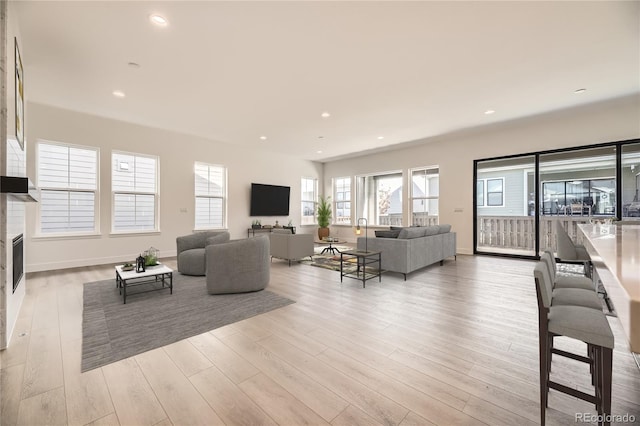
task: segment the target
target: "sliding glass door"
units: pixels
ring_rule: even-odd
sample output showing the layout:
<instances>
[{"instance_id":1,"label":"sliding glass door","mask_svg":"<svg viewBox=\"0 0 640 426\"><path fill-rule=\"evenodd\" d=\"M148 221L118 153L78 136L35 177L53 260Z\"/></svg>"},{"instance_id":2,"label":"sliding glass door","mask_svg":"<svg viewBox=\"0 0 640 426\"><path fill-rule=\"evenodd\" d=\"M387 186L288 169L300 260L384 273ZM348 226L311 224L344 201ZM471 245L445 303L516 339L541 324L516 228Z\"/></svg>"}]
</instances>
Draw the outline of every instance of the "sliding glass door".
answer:
<instances>
[{"instance_id":1,"label":"sliding glass door","mask_svg":"<svg viewBox=\"0 0 640 426\"><path fill-rule=\"evenodd\" d=\"M558 152L539 155L540 196L540 211L539 230L541 250L549 249L556 253L555 222L559 221L574 240L580 240L577 225L597 218L597 220L610 219L615 216L616 204L616 145L596 148Z\"/></svg>"},{"instance_id":2,"label":"sliding glass door","mask_svg":"<svg viewBox=\"0 0 640 426\"><path fill-rule=\"evenodd\" d=\"M640 224L640 139L586 147L572 148L474 161L474 252L482 254L502 254L510 256L535 257L546 248L556 252L555 222L560 222L572 238L580 242L578 227L580 223L621 219L625 221L637 220Z\"/></svg>"},{"instance_id":3,"label":"sliding glass door","mask_svg":"<svg viewBox=\"0 0 640 426\"><path fill-rule=\"evenodd\" d=\"M640 143L622 146L622 163L622 220L626 221L631 220L640 220Z\"/></svg>"},{"instance_id":4,"label":"sliding glass door","mask_svg":"<svg viewBox=\"0 0 640 426\"><path fill-rule=\"evenodd\" d=\"M476 213L476 249L481 252L490 253L499 253L531 256L535 255L535 229L534 216L535 184L534 180L535 162L535 156L530 155L521 157L481 161L477 162L476 173L475 203Z\"/></svg>"}]
</instances>

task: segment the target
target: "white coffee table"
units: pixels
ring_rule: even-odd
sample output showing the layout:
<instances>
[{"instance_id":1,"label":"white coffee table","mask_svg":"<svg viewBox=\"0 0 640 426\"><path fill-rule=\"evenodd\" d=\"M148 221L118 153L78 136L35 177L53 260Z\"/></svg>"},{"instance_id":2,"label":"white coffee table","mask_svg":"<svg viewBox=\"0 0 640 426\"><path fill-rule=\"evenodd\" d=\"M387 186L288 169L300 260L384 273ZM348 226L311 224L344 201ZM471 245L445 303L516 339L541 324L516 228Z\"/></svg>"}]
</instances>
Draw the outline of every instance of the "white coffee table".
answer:
<instances>
[{"instance_id":1,"label":"white coffee table","mask_svg":"<svg viewBox=\"0 0 640 426\"><path fill-rule=\"evenodd\" d=\"M136 272L135 269L128 271L123 271L123 265L119 265L115 267L116 275L116 286L119 288L124 300L124 304L126 304L127 294L127 288L144 284L148 284L154 288L142 291L138 291L131 294L137 294L165 289L169 289L171 295L173 288L173 282L172 278L173 270L162 264L157 264L159 265L147 267L144 272Z\"/></svg>"}]
</instances>

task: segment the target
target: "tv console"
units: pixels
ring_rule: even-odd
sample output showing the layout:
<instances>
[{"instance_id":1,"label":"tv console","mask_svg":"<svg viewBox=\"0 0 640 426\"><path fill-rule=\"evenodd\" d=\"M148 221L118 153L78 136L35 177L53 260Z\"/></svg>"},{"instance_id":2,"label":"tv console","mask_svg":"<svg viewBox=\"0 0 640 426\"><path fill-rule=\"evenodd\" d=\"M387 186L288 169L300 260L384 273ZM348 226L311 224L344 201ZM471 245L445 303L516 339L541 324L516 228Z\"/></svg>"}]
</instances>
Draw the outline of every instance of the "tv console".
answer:
<instances>
[{"instance_id":1,"label":"tv console","mask_svg":"<svg viewBox=\"0 0 640 426\"><path fill-rule=\"evenodd\" d=\"M254 236L256 232L260 233L265 232L272 232L273 229L291 229L294 234L296 233L296 227L292 226L282 226L284 227L276 228L272 227L252 228L248 228L247 231L247 238Z\"/></svg>"}]
</instances>

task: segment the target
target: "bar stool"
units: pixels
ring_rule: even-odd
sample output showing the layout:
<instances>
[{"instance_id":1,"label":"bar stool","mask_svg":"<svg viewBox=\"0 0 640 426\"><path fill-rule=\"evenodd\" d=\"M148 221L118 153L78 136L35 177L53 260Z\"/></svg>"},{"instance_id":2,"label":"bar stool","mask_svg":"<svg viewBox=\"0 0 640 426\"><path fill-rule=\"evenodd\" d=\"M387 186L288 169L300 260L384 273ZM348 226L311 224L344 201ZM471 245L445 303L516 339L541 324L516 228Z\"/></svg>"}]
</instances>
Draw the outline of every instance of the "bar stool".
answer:
<instances>
[{"instance_id":1,"label":"bar stool","mask_svg":"<svg viewBox=\"0 0 640 426\"><path fill-rule=\"evenodd\" d=\"M541 256L541 260L545 260L549 265L550 273L553 284L553 288L575 288L595 291L595 286L593 280L586 276L581 274L561 275L557 275L557 263L555 258L550 250L545 250Z\"/></svg>"},{"instance_id":2,"label":"bar stool","mask_svg":"<svg viewBox=\"0 0 640 426\"><path fill-rule=\"evenodd\" d=\"M547 403L550 388L594 404L600 418L599 425L610 425L612 372L612 350L614 346L614 338L606 317L602 311L579 306L559 305L553 306L552 299L553 290L548 268L542 260L534 268L539 319L540 392L541 426L545 425ZM589 364L594 388L594 395L589 394L550 380L551 354L562 356ZM557 336L564 336L587 343L587 357L554 348L552 339Z\"/></svg>"},{"instance_id":3,"label":"bar stool","mask_svg":"<svg viewBox=\"0 0 640 426\"><path fill-rule=\"evenodd\" d=\"M580 264L584 265L586 275L591 278L593 270L591 259L585 247L581 245L576 244L572 241L564 227L560 221L556 221L555 224L557 251L558 257L564 263Z\"/></svg>"},{"instance_id":4,"label":"bar stool","mask_svg":"<svg viewBox=\"0 0 640 426\"><path fill-rule=\"evenodd\" d=\"M553 265L553 259L549 252L544 252L541 256L541 260L547 267L552 285L552 306L565 305L581 306L602 311L602 303L591 283L591 280L585 277L581 281L579 277L559 277L555 275L556 271ZM571 278L571 281L563 280L565 278ZM570 284L576 285L570 287ZM560 285L556 284L560 281Z\"/></svg>"}]
</instances>

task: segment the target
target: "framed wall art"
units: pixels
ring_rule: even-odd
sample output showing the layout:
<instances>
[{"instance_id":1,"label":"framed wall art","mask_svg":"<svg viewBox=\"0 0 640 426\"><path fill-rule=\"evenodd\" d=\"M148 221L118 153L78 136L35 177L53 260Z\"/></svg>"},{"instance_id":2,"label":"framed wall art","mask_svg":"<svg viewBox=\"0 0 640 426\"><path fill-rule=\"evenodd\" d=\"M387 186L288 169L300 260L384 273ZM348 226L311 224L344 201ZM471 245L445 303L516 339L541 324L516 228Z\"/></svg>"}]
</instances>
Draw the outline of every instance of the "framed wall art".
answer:
<instances>
[{"instance_id":1,"label":"framed wall art","mask_svg":"<svg viewBox=\"0 0 640 426\"><path fill-rule=\"evenodd\" d=\"M24 82L23 67L19 50L17 38L14 38L15 44L15 126L16 138L22 149L24 150Z\"/></svg>"}]
</instances>

